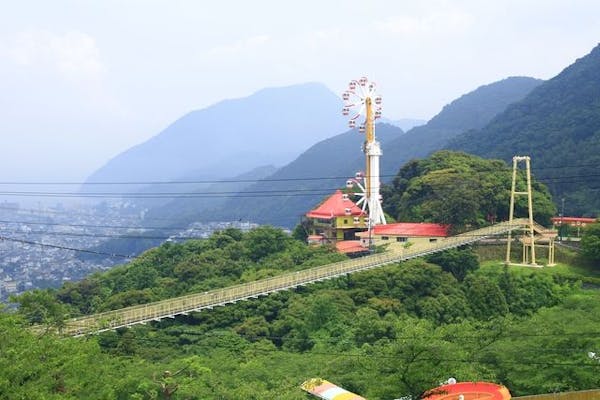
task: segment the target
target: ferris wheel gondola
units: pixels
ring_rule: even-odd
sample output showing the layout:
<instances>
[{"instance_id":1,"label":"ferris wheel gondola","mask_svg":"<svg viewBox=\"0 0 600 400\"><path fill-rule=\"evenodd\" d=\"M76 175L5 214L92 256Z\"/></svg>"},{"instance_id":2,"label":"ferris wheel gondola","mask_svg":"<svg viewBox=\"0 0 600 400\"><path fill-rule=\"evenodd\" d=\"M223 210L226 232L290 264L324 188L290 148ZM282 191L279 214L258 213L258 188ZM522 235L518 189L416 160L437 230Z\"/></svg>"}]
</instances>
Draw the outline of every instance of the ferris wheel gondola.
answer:
<instances>
[{"instance_id":1,"label":"ferris wheel gondola","mask_svg":"<svg viewBox=\"0 0 600 400\"><path fill-rule=\"evenodd\" d=\"M359 78L361 79L351 81L347 90L341 95L345 103L342 112L344 116L350 116L349 121L355 121L362 116L366 119L367 117L367 102L375 103L373 110L374 112L373 119L377 119L381 117L382 113L382 97L376 94L376 82L369 82L366 77ZM355 127L356 123L349 122L351 128ZM365 123L360 126L366 125Z\"/></svg>"}]
</instances>

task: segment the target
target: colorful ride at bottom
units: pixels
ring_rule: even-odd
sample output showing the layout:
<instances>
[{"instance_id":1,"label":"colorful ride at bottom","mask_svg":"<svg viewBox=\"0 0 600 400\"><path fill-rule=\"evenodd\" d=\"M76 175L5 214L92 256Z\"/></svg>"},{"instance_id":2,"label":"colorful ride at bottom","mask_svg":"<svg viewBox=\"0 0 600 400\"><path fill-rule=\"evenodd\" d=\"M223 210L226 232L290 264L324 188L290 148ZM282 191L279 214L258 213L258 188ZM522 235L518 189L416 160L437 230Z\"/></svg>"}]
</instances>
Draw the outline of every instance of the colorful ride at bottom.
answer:
<instances>
[{"instance_id":1,"label":"colorful ride at bottom","mask_svg":"<svg viewBox=\"0 0 600 400\"><path fill-rule=\"evenodd\" d=\"M421 398L423 400L511 400L511 395L507 388L498 384L483 382L457 382L451 378L447 383L432 389L425 392ZM300 386L303 390L323 400L366 400L365 398L350 392L328 381L318 378L314 378L305 382Z\"/></svg>"},{"instance_id":2,"label":"colorful ride at bottom","mask_svg":"<svg viewBox=\"0 0 600 400\"><path fill-rule=\"evenodd\" d=\"M506 387L497 384L485 382L458 382L454 383L450 382L428 391L422 397L423 400L506 400L512 399L510 393Z\"/></svg>"}]
</instances>

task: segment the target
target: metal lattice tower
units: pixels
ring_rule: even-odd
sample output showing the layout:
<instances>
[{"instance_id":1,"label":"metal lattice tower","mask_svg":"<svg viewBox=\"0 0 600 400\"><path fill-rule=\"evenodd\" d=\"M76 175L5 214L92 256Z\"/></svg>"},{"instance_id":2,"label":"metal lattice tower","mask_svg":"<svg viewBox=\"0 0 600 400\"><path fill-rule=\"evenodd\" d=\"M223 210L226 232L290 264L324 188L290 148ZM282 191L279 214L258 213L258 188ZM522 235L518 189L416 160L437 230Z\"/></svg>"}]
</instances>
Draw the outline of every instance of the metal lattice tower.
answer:
<instances>
[{"instance_id":1,"label":"metal lattice tower","mask_svg":"<svg viewBox=\"0 0 600 400\"><path fill-rule=\"evenodd\" d=\"M515 201L515 196L527 196L528 204L528 223L524 230L529 234L529 245L523 240L523 256L522 263L534 266L536 266L535 245L535 233L533 215L533 207L531 183L531 179L530 156L513 156L513 166L509 216L509 224L513 224ZM526 191L516 191L516 187L517 171L519 162L525 162L527 189ZM508 234L506 256L505 264L512 264L511 259L511 247L512 235L510 230Z\"/></svg>"}]
</instances>

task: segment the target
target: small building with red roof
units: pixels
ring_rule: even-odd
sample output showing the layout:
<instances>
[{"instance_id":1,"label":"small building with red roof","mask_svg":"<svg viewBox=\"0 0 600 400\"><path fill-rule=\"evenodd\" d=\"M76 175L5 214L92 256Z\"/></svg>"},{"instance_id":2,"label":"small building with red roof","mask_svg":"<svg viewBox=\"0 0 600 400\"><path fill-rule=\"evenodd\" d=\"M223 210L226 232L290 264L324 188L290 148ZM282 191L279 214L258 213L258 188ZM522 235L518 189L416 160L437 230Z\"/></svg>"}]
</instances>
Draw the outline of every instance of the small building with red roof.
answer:
<instances>
[{"instance_id":1,"label":"small building with red roof","mask_svg":"<svg viewBox=\"0 0 600 400\"><path fill-rule=\"evenodd\" d=\"M575 226L587 226L585 225L598 222L598 219L594 218L576 217L565 217L567 216L562 217L552 217L551 220L554 226L566 225Z\"/></svg>"},{"instance_id":2,"label":"small building with red roof","mask_svg":"<svg viewBox=\"0 0 600 400\"><path fill-rule=\"evenodd\" d=\"M600 219L593 218L579 217L574 217L560 216L558 217L552 217L551 220L553 224L553 228L558 229L560 233L561 239L565 234L565 230L569 231L569 227L573 227L577 229L576 237L579 238L581 234L581 229L590 224L596 223L600 221ZM567 232L566 237L571 235ZM566 227L563 231L562 227Z\"/></svg>"},{"instance_id":3,"label":"small building with red roof","mask_svg":"<svg viewBox=\"0 0 600 400\"><path fill-rule=\"evenodd\" d=\"M370 250L367 248L365 248L360 240L345 240L343 241L339 241L335 243L336 250L340 253L351 255L359 255L362 253L368 252Z\"/></svg>"},{"instance_id":4,"label":"small building with red roof","mask_svg":"<svg viewBox=\"0 0 600 400\"><path fill-rule=\"evenodd\" d=\"M366 225L367 215L350 199L348 194L344 193L340 190L335 190L337 191L327 198L315 208L305 214L306 219L310 234L308 238L309 243L314 244L335 243L339 241L350 240L356 240L356 233L366 229Z\"/></svg>"},{"instance_id":5,"label":"small building with red roof","mask_svg":"<svg viewBox=\"0 0 600 400\"><path fill-rule=\"evenodd\" d=\"M362 247L369 247L369 239L375 245L390 244L410 245L424 243L434 243L449 236L450 225L431 223L410 223L400 222L398 223L392 223L384 225L375 225L371 231L372 232L364 231L357 234L361 241Z\"/></svg>"}]
</instances>

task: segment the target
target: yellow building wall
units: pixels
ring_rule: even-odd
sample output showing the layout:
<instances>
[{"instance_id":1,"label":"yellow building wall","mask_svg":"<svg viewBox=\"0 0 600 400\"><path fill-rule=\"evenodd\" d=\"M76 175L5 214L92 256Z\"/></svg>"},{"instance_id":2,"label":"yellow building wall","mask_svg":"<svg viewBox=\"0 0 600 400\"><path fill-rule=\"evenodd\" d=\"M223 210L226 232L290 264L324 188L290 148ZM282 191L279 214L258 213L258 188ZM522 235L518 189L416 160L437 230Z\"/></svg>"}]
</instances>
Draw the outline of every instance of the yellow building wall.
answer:
<instances>
[{"instance_id":1,"label":"yellow building wall","mask_svg":"<svg viewBox=\"0 0 600 400\"><path fill-rule=\"evenodd\" d=\"M335 225L337 229L338 229L361 228L366 229L366 224L365 217L363 216L359 217L360 221L360 223L358 224L354 224L354 216L342 216L340 217L336 217Z\"/></svg>"},{"instance_id":2,"label":"yellow building wall","mask_svg":"<svg viewBox=\"0 0 600 400\"><path fill-rule=\"evenodd\" d=\"M381 235L375 235L374 238L374 245L382 245L387 244L393 247L403 247L407 246L407 243L411 243L408 246L411 248L417 247L421 245L427 245L431 244L430 239L437 239L437 241L443 240L443 237L408 237L406 242L398 242L395 236L387 236L390 238L387 240L383 240Z\"/></svg>"}]
</instances>

